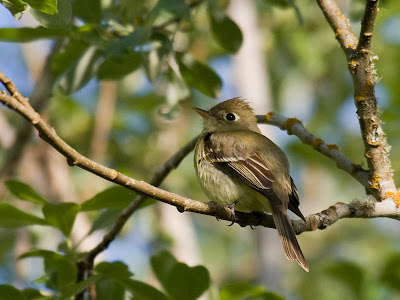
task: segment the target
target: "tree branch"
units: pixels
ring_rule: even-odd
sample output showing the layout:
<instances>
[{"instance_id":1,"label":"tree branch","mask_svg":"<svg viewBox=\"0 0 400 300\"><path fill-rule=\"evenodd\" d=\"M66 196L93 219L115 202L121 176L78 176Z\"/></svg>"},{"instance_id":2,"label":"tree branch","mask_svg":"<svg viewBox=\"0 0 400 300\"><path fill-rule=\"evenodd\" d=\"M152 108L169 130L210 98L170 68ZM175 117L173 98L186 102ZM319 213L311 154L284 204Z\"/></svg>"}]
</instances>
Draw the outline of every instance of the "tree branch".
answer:
<instances>
[{"instance_id":1,"label":"tree branch","mask_svg":"<svg viewBox=\"0 0 400 300\"><path fill-rule=\"evenodd\" d=\"M308 215L305 222L301 220L292 221L293 226L296 233L299 234L303 232L312 231L319 229L322 230L333 224L340 219L349 218L374 218L385 217L400 220L400 209L390 197L380 202L373 202L367 201L365 202L355 201L349 204L339 202L325 210L319 213Z\"/></svg>"},{"instance_id":2,"label":"tree branch","mask_svg":"<svg viewBox=\"0 0 400 300\"><path fill-rule=\"evenodd\" d=\"M332 160L336 163L337 167L343 170L353 177L366 188L368 188L369 171L365 170L359 165L354 164L351 160L340 151L338 146L334 144L327 144L321 139L316 137L306 130L302 122L294 118L287 118L271 112L266 115L256 115L258 122L276 126L283 130L287 131L289 135L294 134L305 144L309 145L314 149Z\"/></svg>"},{"instance_id":3,"label":"tree branch","mask_svg":"<svg viewBox=\"0 0 400 300\"><path fill-rule=\"evenodd\" d=\"M346 56L350 72L353 79L354 91L354 98L361 130L362 137L364 144L365 154L370 172L368 193L371 193L378 200L394 196L396 203L400 205L400 195L397 191L392 176L391 163L389 159L389 148L381 125L380 114L375 93L374 86L377 80L377 76L372 62L374 58L371 55L372 34L376 17L378 12L379 0L367 0L361 28L360 39L359 43L351 29L347 19L345 18L334 0L317 0L317 1L327 21L335 32L336 37Z\"/></svg>"},{"instance_id":4,"label":"tree branch","mask_svg":"<svg viewBox=\"0 0 400 300\"><path fill-rule=\"evenodd\" d=\"M230 221L232 218L231 210L211 202L205 203L193 200L158 188L151 184L141 181L136 180L87 158L79 153L59 137L53 128L44 121L38 113L31 108L26 107L13 97L7 94L6 91L0 91L0 101L21 115L31 123L39 132L40 137L51 145L60 153L67 158L67 162L72 166L77 166L103 178L125 187L145 196L150 197L174 206L181 212L187 211L214 216L220 219ZM295 119L287 119L275 114L268 114L267 118L258 116L259 120L279 127L288 130L289 134L295 134L307 144L314 145L314 148L332 159L343 169L357 179L360 183L365 184L365 175L366 171L358 167L354 168L354 164L339 151L336 145L327 145L321 140L316 138L305 129L301 122ZM157 171L152 181L153 184L158 184L194 145L194 140L187 145ZM236 217L236 222L242 226L251 225L256 225L260 222L257 214L237 212ZM386 215L380 211L372 213L370 212L366 215L357 214L357 217L393 217L398 218L398 211L396 210L391 214ZM133 212L141 203L137 200L132 203L122 214L121 220L125 220L126 216L132 211ZM271 217L265 213L261 225L268 227L274 227ZM96 256L101 248L105 249L109 243L106 237L102 244L92 250L92 256ZM114 227L112 232L110 232L110 237L115 237L123 224ZM311 228L304 227L303 231L311 230ZM0 71L0 79L4 76ZM348 217L346 214L342 217Z\"/></svg>"},{"instance_id":5,"label":"tree branch","mask_svg":"<svg viewBox=\"0 0 400 300\"><path fill-rule=\"evenodd\" d=\"M355 54L356 47L358 42L350 26L349 21L345 18L335 0L316 0L321 9L327 21L333 30L336 38L345 53L347 59L350 60Z\"/></svg>"},{"instance_id":6,"label":"tree branch","mask_svg":"<svg viewBox=\"0 0 400 300\"><path fill-rule=\"evenodd\" d=\"M94 259L101 252L113 241L133 212L140 207L147 196L174 206L181 212L188 211L217 217L218 219L232 221L232 213L230 209L219 205L213 202L205 203L193 200L158 188L153 185L159 185L172 169L176 167L179 163L194 147L197 137L191 141L169 160L157 170L150 184L142 181L138 181L114 170L97 163L80 154L59 137L51 126L47 124L33 108L26 106L14 97L9 95L4 90L0 92L0 101L21 115L37 129L41 138L50 144L65 157L71 166L77 166L103 178L135 191L139 194L129 206L123 210L109 233L104 236L103 241L86 254L84 259L78 262L78 274L81 279L92 269ZM302 220L292 221L294 227L297 234L318 229L323 229L343 218L367 218L386 217L400 220L400 209L390 198L378 203L370 202L354 202L350 204L338 203L319 213L307 216L306 223ZM289 134L295 134L304 142L311 145L320 152L337 162L338 166L350 174L360 182L365 184L365 170L354 166L338 149L336 145L327 145L321 140L316 138L305 129L301 122L296 119L288 119L271 113L266 116L257 116L260 121L274 125L287 130ZM248 225L275 228L271 215L264 213L246 213L235 211L235 222L244 227ZM5 77L0 71L0 80Z\"/></svg>"},{"instance_id":7,"label":"tree branch","mask_svg":"<svg viewBox=\"0 0 400 300\"><path fill-rule=\"evenodd\" d=\"M89 264L93 264L93 260L100 252L104 251L115 238L121 230L130 217L143 203L147 199L147 195L137 195L133 201L121 212L116 221L111 229L103 238L102 242L88 252L87 256L85 259ZM155 186L159 186L164 180L170 172L178 166L181 162L193 149L197 141L198 136L194 138L183 147L166 162L157 169L150 182L151 185Z\"/></svg>"},{"instance_id":8,"label":"tree branch","mask_svg":"<svg viewBox=\"0 0 400 300\"><path fill-rule=\"evenodd\" d=\"M30 101L39 113L40 112L50 97L55 77L51 68L52 57L58 52L65 40L64 38L55 42L46 60L40 75L37 80ZM15 140L12 146L7 150L5 162L4 163L0 170L0 181L2 181L14 172L19 162L23 152L32 134L32 126L28 123L24 123L17 131ZM2 82L10 93L12 95L17 96L17 100L24 105L29 108L31 107L28 99L22 96L11 80L7 78L1 73L1 77L0 82ZM0 187L0 196L3 192L2 187Z\"/></svg>"},{"instance_id":9,"label":"tree branch","mask_svg":"<svg viewBox=\"0 0 400 300\"><path fill-rule=\"evenodd\" d=\"M372 41L373 31L375 23L376 18L379 10L379 0L367 0L364 15L362 19L360 35L359 40L356 51L358 52L367 51L371 51Z\"/></svg>"},{"instance_id":10,"label":"tree branch","mask_svg":"<svg viewBox=\"0 0 400 300\"><path fill-rule=\"evenodd\" d=\"M42 119L39 114L32 109L26 107L13 97L2 91L0 94L0 101L20 114L32 124L39 132L40 137L50 144L65 157L71 166L78 166L94 174L139 193L177 207L180 212L188 211L208 215L214 216L220 219L230 221L232 218L231 209L222 207L212 202L206 203L193 200L158 188L148 183L136 180L114 170L99 164L83 156L71 147L56 134L55 130ZM269 114L269 123L274 124L283 128L290 128L289 133L293 132L301 138L307 141L314 138L311 134L307 132L301 124L293 119L286 119L277 115ZM400 219L400 213L398 208L390 210L385 207L371 204L372 208L368 211L360 212L354 215L344 214L339 214L336 219L352 217L364 218L379 217L386 217ZM174 167L168 163L179 161L181 155L187 153L194 144L194 139L185 148L159 169L153 179L153 183L159 182ZM240 226L253 225L258 225L260 218L258 214L236 212L236 221ZM261 225L267 227L274 227L273 221L269 214L263 214ZM296 221L298 232L309 231L314 229L314 227L306 224L301 225L303 221ZM330 151L336 150L327 157L334 157L338 156L343 158L339 151L333 147ZM140 201L136 201L130 205L129 210L134 211L140 205ZM357 178L362 181L364 170L357 170L354 174L358 173ZM92 249L94 257L101 248L110 243L106 241L97 250ZM318 148L322 154L324 147L323 143L318 143ZM110 233L110 236L114 236L119 229L116 225L114 233ZM289 120L297 124L290 126L286 126ZM282 126L282 120L285 120L286 125ZM385 203L391 202L387 199ZM123 214L128 214L125 210Z\"/></svg>"}]
</instances>

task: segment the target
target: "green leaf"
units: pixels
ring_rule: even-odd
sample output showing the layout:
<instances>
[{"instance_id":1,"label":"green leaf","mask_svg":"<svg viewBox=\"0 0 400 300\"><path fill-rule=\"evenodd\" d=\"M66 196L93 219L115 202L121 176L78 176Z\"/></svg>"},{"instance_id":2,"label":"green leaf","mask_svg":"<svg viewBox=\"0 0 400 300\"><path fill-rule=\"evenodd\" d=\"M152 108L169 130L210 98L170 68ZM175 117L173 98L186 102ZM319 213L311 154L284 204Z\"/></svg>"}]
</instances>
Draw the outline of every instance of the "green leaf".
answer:
<instances>
[{"instance_id":1,"label":"green leaf","mask_svg":"<svg viewBox=\"0 0 400 300\"><path fill-rule=\"evenodd\" d=\"M125 294L125 288L118 282L113 279L102 279L96 282L96 300L124 300L126 299Z\"/></svg>"},{"instance_id":2,"label":"green leaf","mask_svg":"<svg viewBox=\"0 0 400 300\"><path fill-rule=\"evenodd\" d=\"M23 200L39 204L45 204L48 202L43 197L36 192L33 188L26 184L20 181L16 180L9 180L5 182L5 184L8 189L13 195L22 200Z\"/></svg>"},{"instance_id":3,"label":"green leaf","mask_svg":"<svg viewBox=\"0 0 400 300\"><path fill-rule=\"evenodd\" d=\"M395 290L400 291L400 255L396 254L388 258L381 272L380 278L382 283L387 286Z\"/></svg>"},{"instance_id":4,"label":"green leaf","mask_svg":"<svg viewBox=\"0 0 400 300\"><path fill-rule=\"evenodd\" d=\"M169 274L164 286L168 293L173 299L180 300L195 300L200 296L209 288L210 284L210 276L208 271L205 267L201 266L190 267L183 263L179 263L174 265L174 266Z\"/></svg>"},{"instance_id":5,"label":"green leaf","mask_svg":"<svg viewBox=\"0 0 400 300\"><path fill-rule=\"evenodd\" d=\"M333 277L349 287L352 291L357 299L362 299L362 288L364 280L364 273L361 267L355 263L349 262L336 262L326 268L327 273Z\"/></svg>"},{"instance_id":6,"label":"green leaf","mask_svg":"<svg viewBox=\"0 0 400 300\"><path fill-rule=\"evenodd\" d=\"M47 39L66 36L67 32L66 30L56 29L49 29L41 27L36 28L0 28L0 41L13 42L28 42L40 39Z\"/></svg>"},{"instance_id":7,"label":"green leaf","mask_svg":"<svg viewBox=\"0 0 400 300\"><path fill-rule=\"evenodd\" d=\"M26 252L24 253L19 256L18 259L21 259L33 257L41 257L45 258L48 257L52 257L56 255L61 255L56 252L48 250L40 249L33 249Z\"/></svg>"},{"instance_id":8,"label":"green leaf","mask_svg":"<svg viewBox=\"0 0 400 300\"><path fill-rule=\"evenodd\" d=\"M0 203L0 227L5 228L15 228L32 225L50 225L46 221L40 218L30 214L28 214L20 210L9 204L5 203Z\"/></svg>"},{"instance_id":9,"label":"green leaf","mask_svg":"<svg viewBox=\"0 0 400 300\"><path fill-rule=\"evenodd\" d=\"M165 294L153 287L143 282L131 279L128 279L124 278L117 281L119 282L119 283L132 292L133 296L132 300L168 300L168 298Z\"/></svg>"},{"instance_id":10,"label":"green leaf","mask_svg":"<svg viewBox=\"0 0 400 300\"><path fill-rule=\"evenodd\" d=\"M97 72L97 78L100 80L117 80L122 78L140 67L142 63L142 58L140 53L132 51L130 51L122 55L115 55L107 57L101 64Z\"/></svg>"},{"instance_id":11,"label":"green leaf","mask_svg":"<svg viewBox=\"0 0 400 300\"><path fill-rule=\"evenodd\" d=\"M93 197L81 204L81 211L88 211L99 210L104 208L115 209L122 209L126 207L133 199L135 195L135 193L123 187L119 186L115 186L102 191Z\"/></svg>"},{"instance_id":12,"label":"green leaf","mask_svg":"<svg viewBox=\"0 0 400 300\"><path fill-rule=\"evenodd\" d=\"M60 0L24 0L30 7L34 9L42 12L48 14L53 15L57 13L57 2L60 2Z\"/></svg>"},{"instance_id":13,"label":"green leaf","mask_svg":"<svg viewBox=\"0 0 400 300\"><path fill-rule=\"evenodd\" d=\"M16 300L28 300L21 291L10 285L0 285L0 300L11 300L9 299Z\"/></svg>"},{"instance_id":14,"label":"green leaf","mask_svg":"<svg viewBox=\"0 0 400 300\"><path fill-rule=\"evenodd\" d=\"M107 209L107 210L100 214L97 218L93 223L91 229L89 233L90 234L97 230L109 227L109 226L113 225L116 220L117 216L120 214L121 210L117 209Z\"/></svg>"},{"instance_id":15,"label":"green leaf","mask_svg":"<svg viewBox=\"0 0 400 300\"><path fill-rule=\"evenodd\" d=\"M50 297L47 297L42 294L39 290L32 288L26 288L22 290L23 295L29 300L41 300L50 299Z\"/></svg>"},{"instance_id":16,"label":"green leaf","mask_svg":"<svg viewBox=\"0 0 400 300\"><path fill-rule=\"evenodd\" d=\"M74 4L74 11L76 15L85 21L89 23L100 23L101 21L101 4L100 0L77 0Z\"/></svg>"},{"instance_id":17,"label":"green leaf","mask_svg":"<svg viewBox=\"0 0 400 300\"><path fill-rule=\"evenodd\" d=\"M19 257L20 259L32 257L42 257L44 260L45 270L47 277L46 284L49 288L58 290L62 290L75 284L77 275L77 269L76 265L74 261L70 260L65 256L55 252L47 250L39 249L34 249L23 254Z\"/></svg>"},{"instance_id":18,"label":"green leaf","mask_svg":"<svg viewBox=\"0 0 400 300\"><path fill-rule=\"evenodd\" d=\"M237 300L248 299L248 297L259 296L263 295L265 293L265 289L261 286L256 286L251 284L247 282L235 282L237 283L232 283L225 286L221 289L220 294L220 299L218 300ZM261 298L259 299L263 299L265 298Z\"/></svg>"},{"instance_id":19,"label":"green leaf","mask_svg":"<svg viewBox=\"0 0 400 300\"><path fill-rule=\"evenodd\" d=\"M119 261L115 261L117 262L103 262L99 264L95 267L95 269L98 273L103 275L104 277L117 279L122 278L129 278L133 275L125 264Z\"/></svg>"},{"instance_id":20,"label":"green leaf","mask_svg":"<svg viewBox=\"0 0 400 300\"><path fill-rule=\"evenodd\" d=\"M211 29L215 39L216 39L220 46L230 53L236 53L240 49L243 39L242 34L240 29L233 20L223 13L215 12L212 10L210 5L209 10L209 16L211 25Z\"/></svg>"},{"instance_id":21,"label":"green leaf","mask_svg":"<svg viewBox=\"0 0 400 300\"><path fill-rule=\"evenodd\" d=\"M17 18L17 20L21 18L22 14L27 8L27 7L26 3L20 0L0 0L0 3L4 5L11 13L16 20Z\"/></svg>"},{"instance_id":22,"label":"green leaf","mask_svg":"<svg viewBox=\"0 0 400 300\"><path fill-rule=\"evenodd\" d=\"M70 67L67 72L66 72L61 76L58 87L60 88L62 93L68 95L79 90L88 83L90 79L92 79L95 72L97 61L100 54L96 46L90 46L75 64Z\"/></svg>"},{"instance_id":23,"label":"green leaf","mask_svg":"<svg viewBox=\"0 0 400 300\"><path fill-rule=\"evenodd\" d=\"M122 38L117 42L112 43L112 45L105 50L105 55L121 55L127 50L136 50L136 47L142 46L150 41L151 33L151 27L137 27L133 32Z\"/></svg>"},{"instance_id":24,"label":"green leaf","mask_svg":"<svg viewBox=\"0 0 400 300\"><path fill-rule=\"evenodd\" d=\"M253 295L246 298L243 300L285 300L285 298L275 293L271 292L264 292L258 295Z\"/></svg>"},{"instance_id":25,"label":"green leaf","mask_svg":"<svg viewBox=\"0 0 400 300\"><path fill-rule=\"evenodd\" d=\"M55 75L57 76L63 73L71 67L84 53L88 49L88 44L80 40L72 39L65 48L64 48L54 56L52 63L52 69Z\"/></svg>"},{"instance_id":26,"label":"green leaf","mask_svg":"<svg viewBox=\"0 0 400 300\"><path fill-rule=\"evenodd\" d=\"M176 52L176 56L179 67L180 72L185 82L190 86L197 89L204 94L208 96L216 98L220 91L222 84L221 80L217 74L210 68L206 65L192 58L191 56Z\"/></svg>"},{"instance_id":27,"label":"green leaf","mask_svg":"<svg viewBox=\"0 0 400 300\"><path fill-rule=\"evenodd\" d=\"M47 203L43 208L43 213L46 221L51 225L56 227L60 229L67 238L70 234L71 230L75 220L76 215L79 211L79 205L72 203L63 203L55 204Z\"/></svg>"},{"instance_id":28,"label":"green leaf","mask_svg":"<svg viewBox=\"0 0 400 300\"><path fill-rule=\"evenodd\" d=\"M172 255L170 252L166 251L162 251L152 256L151 261L151 266L154 273L160 282L164 285L165 285L169 275L173 268L178 262Z\"/></svg>"},{"instance_id":29,"label":"green leaf","mask_svg":"<svg viewBox=\"0 0 400 300\"><path fill-rule=\"evenodd\" d=\"M31 14L39 24L46 28L55 29L64 28L71 23L72 17L72 8L70 0L57 0L57 9L55 13L50 14L38 9L33 8L29 9ZM32 1L35 2L37 1Z\"/></svg>"},{"instance_id":30,"label":"green leaf","mask_svg":"<svg viewBox=\"0 0 400 300\"><path fill-rule=\"evenodd\" d=\"M210 284L210 278L208 270L205 267L201 266L190 267L185 264L177 262L175 258L167 251L163 251L151 257L151 264L153 271L171 297L175 300L189 300L196 299L206 291Z\"/></svg>"},{"instance_id":31,"label":"green leaf","mask_svg":"<svg viewBox=\"0 0 400 300\"><path fill-rule=\"evenodd\" d=\"M60 297L62 300L66 299L70 299L75 295L76 295L86 289L90 286L95 283L103 277L100 275L92 275L88 279L79 282L67 287L68 288L64 289Z\"/></svg>"},{"instance_id":32,"label":"green leaf","mask_svg":"<svg viewBox=\"0 0 400 300\"><path fill-rule=\"evenodd\" d=\"M184 0L159 0L149 14L147 19L151 23L153 22L156 17L165 12L170 14L173 16L187 20L191 19L190 18L190 9L188 5L186 4Z\"/></svg>"}]
</instances>

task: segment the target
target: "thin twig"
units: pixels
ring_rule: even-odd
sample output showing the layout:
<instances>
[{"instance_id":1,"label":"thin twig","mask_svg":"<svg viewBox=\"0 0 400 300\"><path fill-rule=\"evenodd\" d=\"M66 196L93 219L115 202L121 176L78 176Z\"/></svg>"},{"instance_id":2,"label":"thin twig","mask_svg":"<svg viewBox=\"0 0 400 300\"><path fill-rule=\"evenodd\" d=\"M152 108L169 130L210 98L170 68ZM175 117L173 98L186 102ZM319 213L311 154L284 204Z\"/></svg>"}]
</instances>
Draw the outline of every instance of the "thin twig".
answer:
<instances>
[{"instance_id":1,"label":"thin twig","mask_svg":"<svg viewBox=\"0 0 400 300\"><path fill-rule=\"evenodd\" d=\"M121 212L113 226L109 232L104 236L102 241L98 245L88 252L87 256L85 259L89 265L93 263L94 258L101 252L104 251L115 238L122 229L125 224L129 218L143 203L148 197L145 195L137 195L133 201ZM189 153L192 151L198 138L199 137L195 137L183 147L166 162L158 168L150 182L151 185L155 186L159 186L164 180L171 171L176 168L187 155Z\"/></svg>"},{"instance_id":2,"label":"thin twig","mask_svg":"<svg viewBox=\"0 0 400 300\"><path fill-rule=\"evenodd\" d=\"M324 14L325 18L334 31L337 40L345 53L348 60L354 56L357 44L357 40L350 26L349 22L347 18L345 18L335 0L316 0L321 9Z\"/></svg>"},{"instance_id":3,"label":"thin twig","mask_svg":"<svg viewBox=\"0 0 400 300\"><path fill-rule=\"evenodd\" d=\"M373 65L373 57L371 54L372 34L376 17L378 12L379 0L367 0L361 30L359 44L351 29L347 19L343 16L338 6L334 0L316 0L327 20L335 33L336 37L346 56L350 72L353 78L354 92L354 98L361 130L365 151L365 155L370 173L367 192L373 195L378 201L389 197L400 198L395 186L392 176L391 163L389 157L389 148L381 125L380 114L374 88L377 78L376 72ZM400 205L400 201L395 202Z\"/></svg>"},{"instance_id":4,"label":"thin twig","mask_svg":"<svg viewBox=\"0 0 400 300\"><path fill-rule=\"evenodd\" d=\"M337 167L343 170L353 177L366 188L368 188L369 172L365 170L359 165L355 164L346 156L340 151L338 146L334 144L327 144L321 139L316 137L306 130L302 122L294 118L287 118L274 113L269 113L266 115L257 115L257 122L276 126L283 130L286 130L290 134L294 134L305 144L309 145L314 149L332 160L336 163Z\"/></svg>"},{"instance_id":5,"label":"thin twig","mask_svg":"<svg viewBox=\"0 0 400 300\"><path fill-rule=\"evenodd\" d=\"M368 201L364 202L356 201L349 204L339 202L320 213L312 214L306 217L306 222L300 220L292 221L293 226L297 234L304 232L313 231L319 229L321 230L326 228L341 219L350 218L374 218L385 217L400 220L400 209L392 199L388 198L380 202L372 202Z\"/></svg>"},{"instance_id":6,"label":"thin twig","mask_svg":"<svg viewBox=\"0 0 400 300\"><path fill-rule=\"evenodd\" d=\"M31 98L31 103L39 113L41 112L50 97L55 77L51 68L52 57L58 52L65 40L64 38L55 42L45 62L41 73L36 82ZM23 123L17 131L15 140L12 146L7 151L5 155L6 158L3 165L0 170L0 181L3 181L11 175L15 170L22 156L24 150L29 141L33 131L30 123ZM20 94L15 86L11 81L11 79L7 85L4 81L6 77L1 72L1 82L4 84L11 95L18 95L17 101L18 100L30 109L30 105L27 99ZM0 188L0 196L3 192L1 186Z\"/></svg>"},{"instance_id":7,"label":"thin twig","mask_svg":"<svg viewBox=\"0 0 400 300\"><path fill-rule=\"evenodd\" d=\"M8 78L2 73L0 73L0 82L3 83L3 84L10 94L23 105L27 107L27 108L31 108L30 104L29 103L29 99L21 95L18 90L12 81Z\"/></svg>"},{"instance_id":8,"label":"thin twig","mask_svg":"<svg viewBox=\"0 0 400 300\"><path fill-rule=\"evenodd\" d=\"M138 181L114 170L101 165L85 157L72 148L57 135L54 129L43 120L38 113L31 109L28 109L13 97L2 91L0 94L0 101L21 115L30 122L39 131L39 135L47 142L51 144L54 148L67 158L70 165L80 167L107 180L111 181L139 193L177 207L180 212L188 211L217 217L223 220L231 220L232 214L229 208L222 207L212 202L204 203L187 198L158 188L148 183L142 181ZM400 219L400 211L396 207L390 210L386 209L382 210L380 206L375 205L373 210L369 211L364 214L359 213L355 216L364 218L373 217L386 217ZM243 213L237 212L235 216L238 224L242 226L251 225L257 225L259 221L259 216L251 213ZM274 227L273 222L269 215L265 214L261 225L268 227ZM311 229L304 225L304 232ZM135 210L137 203L132 205ZM385 200L385 204L391 201ZM347 214L342 217L349 217ZM292 130L297 129L294 126Z\"/></svg>"},{"instance_id":9,"label":"thin twig","mask_svg":"<svg viewBox=\"0 0 400 300\"><path fill-rule=\"evenodd\" d=\"M0 94L0 101L21 115L30 122L38 130L41 137L63 155L66 157L70 165L80 167L107 180L111 181L139 193L177 207L180 212L188 211L218 217L218 219L230 221L232 218L232 214L229 208L222 207L212 202L207 203L199 202L158 188L148 183L142 181L138 181L114 170L101 165L83 156L71 147L58 136L53 128L49 125L32 109L28 109L13 97L2 91ZM400 209L394 207L390 209L386 207L380 206L378 202L371 210L364 213L359 213L355 216L344 215L342 216L338 215L338 219L352 217L364 218L375 217L386 217L400 219ZM236 212L235 216L236 222L242 226L251 225L258 225L260 218L258 214ZM274 227L273 220L268 214L263 214L261 225L267 227ZM304 225L299 227L299 232L312 230L312 227ZM131 204L131 209L135 210L139 203ZM164 171L157 171L161 174L168 174L168 169ZM171 168L164 164L163 168ZM390 203L389 199L383 202ZM193 146L193 140L190 145ZM186 150L189 149L189 143Z\"/></svg>"},{"instance_id":10,"label":"thin twig","mask_svg":"<svg viewBox=\"0 0 400 300\"><path fill-rule=\"evenodd\" d=\"M379 10L379 0L367 0L364 15L361 24L361 28L360 33L359 42L357 46L357 52L366 51L371 51L372 41L373 31L375 23L376 18Z\"/></svg>"}]
</instances>

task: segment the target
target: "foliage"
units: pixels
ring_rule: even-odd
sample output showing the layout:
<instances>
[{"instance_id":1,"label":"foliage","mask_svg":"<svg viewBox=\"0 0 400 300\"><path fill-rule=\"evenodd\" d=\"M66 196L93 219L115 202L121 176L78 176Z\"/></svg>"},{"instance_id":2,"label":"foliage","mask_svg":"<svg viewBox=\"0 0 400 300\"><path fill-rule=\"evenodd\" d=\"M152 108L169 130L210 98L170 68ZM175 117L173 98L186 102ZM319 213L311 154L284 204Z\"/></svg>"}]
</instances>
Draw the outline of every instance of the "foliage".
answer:
<instances>
[{"instance_id":1,"label":"foliage","mask_svg":"<svg viewBox=\"0 0 400 300\"><path fill-rule=\"evenodd\" d=\"M135 233L125 251L118 252L129 235L123 231L102 262L96 263L91 275L78 283L79 263L86 253L80 246L87 239L105 233L116 221L118 215L136 196L125 188L103 184L97 185L73 168L70 172L71 191L68 187L64 200L53 188L58 178L41 176L50 173L47 165L34 169L41 161L32 159L32 164L16 172L16 178L5 183L9 193L2 196L0 207L0 281L0 299L70 299L94 284L98 299L125 299L127 294L134 299L196 299L206 293L211 300L242 300L294 298L303 299L397 299L400 292L398 242L396 224L341 222L334 228L299 237L310 264L310 275L283 266L281 288L267 290L257 282L263 270L259 270L254 234L248 229L229 228L209 218L195 216L193 220L205 266L189 266L162 249L175 247L175 237L168 234L160 223L160 213L153 200L145 202L129 224ZM50 125L78 151L88 155L94 152L91 143L97 114L98 85L111 80L117 84L115 109L104 159L107 165L141 180L149 179L156 167L199 131L199 119L193 120L190 106L210 107L214 103L210 98L224 97L232 72L232 56L239 51L246 36L228 13L228 0L166 0L152 1L130 0L110 1L96 0L56 1L0 0L15 19L29 13L38 23L34 26L18 23L17 27L0 28L0 40L11 45L44 40L61 41L51 60L52 94L47 113ZM362 163L363 150L351 97L353 92L344 57L316 4L312 2L281 1L255 1L270 76L271 92L276 110L290 117L295 116L305 121L308 129L328 142L337 144L356 163ZM350 181L347 176L294 138L280 134L279 138L286 149L303 199L301 209L307 213L319 211L339 200L347 202L365 193L359 185ZM374 51L381 59L375 62L381 80L377 87L389 141L394 149L400 145L398 73L400 59L399 40L395 30L400 10L398 0L383 1L374 36ZM205 199L196 182L191 161L187 159L165 184L169 190L198 199ZM17 262L35 265L22 276L15 266L15 247L22 231L27 237L29 245ZM344 11L352 25L360 23L364 2L353 0ZM90 225L83 237L75 238L74 231L81 231L79 219L83 216ZM47 155L33 138L29 152ZM392 151L393 169L400 168L399 151ZM15 116L9 117L11 124L17 124ZM0 152L0 160L3 164L7 158ZM148 271L157 279L150 282ZM35 174L29 175L31 167Z\"/></svg>"}]
</instances>

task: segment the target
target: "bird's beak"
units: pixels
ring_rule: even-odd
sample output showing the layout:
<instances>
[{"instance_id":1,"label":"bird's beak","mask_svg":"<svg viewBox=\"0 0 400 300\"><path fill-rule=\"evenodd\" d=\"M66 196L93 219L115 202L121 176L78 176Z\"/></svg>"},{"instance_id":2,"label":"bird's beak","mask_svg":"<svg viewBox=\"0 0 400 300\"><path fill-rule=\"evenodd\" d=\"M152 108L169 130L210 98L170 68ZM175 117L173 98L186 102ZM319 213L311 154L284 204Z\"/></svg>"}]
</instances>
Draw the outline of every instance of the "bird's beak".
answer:
<instances>
[{"instance_id":1,"label":"bird's beak","mask_svg":"<svg viewBox=\"0 0 400 300\"><path fill-rule=\"evenodd\" d=\"M211 117L211 116L210 112L199 108L195 108L195 107L193 108L202 118L207 119Z\"/></svg>"}]
</instances>

